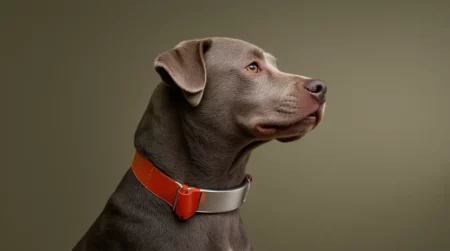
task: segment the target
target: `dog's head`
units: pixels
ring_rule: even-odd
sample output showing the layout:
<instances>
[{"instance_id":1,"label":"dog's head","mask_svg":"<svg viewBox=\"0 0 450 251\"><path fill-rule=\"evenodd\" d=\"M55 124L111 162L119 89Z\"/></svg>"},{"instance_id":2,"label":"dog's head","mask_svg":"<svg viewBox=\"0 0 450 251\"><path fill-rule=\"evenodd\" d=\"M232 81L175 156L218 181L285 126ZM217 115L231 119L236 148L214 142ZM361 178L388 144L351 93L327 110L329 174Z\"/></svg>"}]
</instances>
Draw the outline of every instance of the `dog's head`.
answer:
<instances>
[{"instance_id":1,"label":"dog's head","mask_svg":"<svg viewBox=\"0 0 450 251\"><path fill-rule=\"evenodd\" d=\"M188 118L211 128L218 133L246 136L254 140L269 140L276 139L282 142L297 140L316 127L324 116L326 87L322 81L280 71L277 67L275 57L256 46L247 42L235 39L214 37L210 38L183 41L174 48L159 55L155 62L155 69L160 75L164 83L174 87L184 95Z\"/></svg>"}]
</instances>

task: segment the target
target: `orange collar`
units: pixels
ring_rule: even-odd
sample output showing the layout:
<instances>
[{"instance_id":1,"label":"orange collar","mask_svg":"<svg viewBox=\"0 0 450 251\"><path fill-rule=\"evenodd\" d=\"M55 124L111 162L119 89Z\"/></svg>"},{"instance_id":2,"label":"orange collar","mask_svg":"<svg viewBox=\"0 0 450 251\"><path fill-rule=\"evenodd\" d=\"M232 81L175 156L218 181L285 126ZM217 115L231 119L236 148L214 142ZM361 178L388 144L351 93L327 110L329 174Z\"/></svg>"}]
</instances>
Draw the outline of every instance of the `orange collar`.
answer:
<instances>
[{"instance_id":1,"label":"orange collar","mask_svg":"<svg viewBox=\"0 0 450 251\"><path fill-rule=\"evenodd\" d=\"M242 185L236 188L224 190L219 190L201 189L182 184L170 178L157 168L146 158L136 152L134 158L132 165L132 169L136 177L142 184L148 190L171 206L173 210L180 220L187 220L197 213L218 213L231 211L240 207L245 201L253 178L249 174Z\"/></svg>"}]
</instances>

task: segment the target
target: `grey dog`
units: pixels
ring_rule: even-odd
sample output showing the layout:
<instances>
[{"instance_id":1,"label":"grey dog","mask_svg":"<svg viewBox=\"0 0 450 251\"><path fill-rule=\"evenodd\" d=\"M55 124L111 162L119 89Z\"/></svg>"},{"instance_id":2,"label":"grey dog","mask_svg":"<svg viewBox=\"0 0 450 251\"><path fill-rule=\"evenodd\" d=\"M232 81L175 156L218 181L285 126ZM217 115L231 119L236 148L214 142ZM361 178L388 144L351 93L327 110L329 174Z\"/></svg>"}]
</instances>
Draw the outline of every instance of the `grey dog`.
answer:
<instances>
[{"instance_id":1,"label":"grey dog","mask_svg":"<svg viewBox=\"0 0 450 251\"><path fill-rule=\"evenodd\" d=\"M276 58L253 44L234 38L212 37L183 41L173 48L157 56L154 66L162 81L156 88L135 133L134 144L137 153L172 180L193 188L200 188L201 199L189 205L206 208L204 212L200 210L185 220L175 217L174 206L170 205L147 189L130 167L99 216L72 250L76 251L123 250L172 251L176 250L191 251L236 251L253 250L244 228L239 211L239 205L244 202L249 185L246 165L253 149L269 141L291 142L299 139L316 127L323 117L325 109L325 95L328 87L320 80L282 72L276 67Z\"/></svg>"}]
</instances>

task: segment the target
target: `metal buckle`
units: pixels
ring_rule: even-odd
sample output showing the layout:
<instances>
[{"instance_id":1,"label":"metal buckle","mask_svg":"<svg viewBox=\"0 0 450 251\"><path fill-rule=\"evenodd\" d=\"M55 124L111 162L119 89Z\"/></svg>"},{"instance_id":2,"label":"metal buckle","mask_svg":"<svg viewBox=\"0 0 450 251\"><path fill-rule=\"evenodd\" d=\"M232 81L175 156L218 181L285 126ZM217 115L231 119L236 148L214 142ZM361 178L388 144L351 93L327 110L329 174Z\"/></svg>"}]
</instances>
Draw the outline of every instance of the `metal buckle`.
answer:
<instances>
[{"instance_id":1,"label":"metal buckle","mask_svg":"<svg viewBox=\"0 0 450 251\"><path fill-rule=\"evenodd\" d=\"M201 194L199 207L197 213L215 213L231 211L236 209L246 202L247 197L249 193L250 188L252 181L252 177L249 175L247 175L243 184L239 187L232 189L224 190L220 190L200 189ZM178 186L175 196L172 208L173 211L176 211L180 189L183 189L183 185L177 181L176 183ZM182 192L188 192L194 188L188 187Z\"/></svg>"},{"instance_id":2,"label":"metal buckle","mask_svg":"<svg viewBox=\"0 0 450 251\"><path fill-rule=\"evenodd\" d=\"M200 200L199 207L197 212L202 213L215 213L226 212L234 210L240 207L246 200L250 189L250 185L252 181L252 177L249 175L247 175L242 185L232 189L220 190L200 189L201 193L202 192Z\"/></svg>"},{"instance_id":3,"label":"metal buckle","mask_svg":"<svg viewBox=\"0 0 450 251\"><path fill-rule=\"evenodd\" d=\"M252 181L252 177L249 175L246 176L247 184L247 189L246 189L242 203L242 204L245 203L246 200L249 193Z\"/></svg>"}]
</instances>

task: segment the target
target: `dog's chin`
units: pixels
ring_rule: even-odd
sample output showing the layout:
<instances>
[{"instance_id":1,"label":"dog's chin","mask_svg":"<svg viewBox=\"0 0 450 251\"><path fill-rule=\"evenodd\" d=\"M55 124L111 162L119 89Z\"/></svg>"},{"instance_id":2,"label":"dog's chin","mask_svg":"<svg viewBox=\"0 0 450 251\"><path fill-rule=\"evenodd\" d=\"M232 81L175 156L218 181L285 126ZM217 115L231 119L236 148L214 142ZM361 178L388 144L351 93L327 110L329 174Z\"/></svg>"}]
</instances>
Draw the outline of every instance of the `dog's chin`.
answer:
<instances>
[{"instance_id":1,"label":"dog's chin","mask_svg":"<svg viewBox=\"0 0 450 251\"><path fill-rule=\"evenodd\" d=\"M283 143L287 143L291 142L296 141L302 138L311 131L312 131L315 126L315 123L304 123L306 124L301 124L296 127L291 129L289 134L283 134L283 132L280 132L281 134L275 138L278 141ZM294 133L291 132L293 131Z\"/></svg>"},{"instance_id":2,"label":"dog's chin","mask_svg":"<svg viewBox=\"0 0 450 251\"><path fill-rule=\"evenodd\" d=\"M269 124L261 124L257 125L255 131L262 137L270 139L275 139L281 142L291 142L297 140L301 138L309 132L315 127L317 123L317 119L313 117L308 117L300 120L287 125Z\"/></svg>"}]
</instances>

